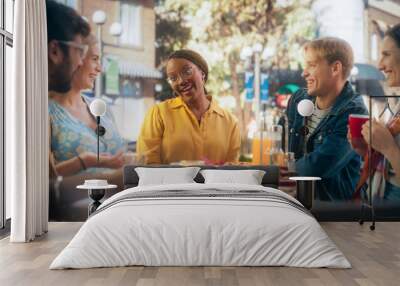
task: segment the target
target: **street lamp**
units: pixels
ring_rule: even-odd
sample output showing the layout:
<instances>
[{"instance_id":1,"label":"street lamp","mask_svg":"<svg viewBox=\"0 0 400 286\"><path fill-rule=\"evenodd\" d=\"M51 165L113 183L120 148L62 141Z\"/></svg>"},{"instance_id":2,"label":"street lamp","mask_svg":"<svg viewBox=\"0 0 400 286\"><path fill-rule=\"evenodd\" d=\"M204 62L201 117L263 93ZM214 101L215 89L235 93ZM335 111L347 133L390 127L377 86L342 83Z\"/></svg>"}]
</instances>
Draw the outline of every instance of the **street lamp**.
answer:
<instances>
[{"instance_id":1,"label":"street lamp","mask_svg":"<svg viewBox=\"0 0 400 286\"><path fill-rule=\"evenodd\" d=\"M106 23L107 17L104 11L100 10L96 10L98 11L95 11L92 17L93 22L97 25L97 36L99 44L99 52L100 64L102 67L102 56L103 52L102 37L102 25ZM101 75L96 78L95 85L95 95L98 99L99 98L101 94Z\"/></svg>"},{"instance_id":2,"label":"street lamp","mask_svg":"<svg viewBox=\"0 0 400 286\"><path fill-rule=\"evenodd\" d=\"M253 85L254 90L253 109L255 113L256 128L260 130L260 163L262 164L263 137L264 125L265 124L261 124L260 111L261 98L260 93L260 77L261 71L260 73L261 66L260 68L261 60L261 54L263 50L263 46L261 43L257 43L250 47L244 47L240 55L241 59L245 59L248 65L251 61L251 57L254 56L254 87Z\"/></svg>"},{"instance_id":3,"label":"street lamp","mask_svg":"<svg viewBox=\"0 0 400 286\"><path fill-rule=\"evenodd\" d=\"M356 79L359 73L359 69L355 66L353 66L353 68L351 70L350 76L351 84L352 84L355 91L356 92L358 92L357 83Z\"/></svg>"},{"instance_id":4,"label":"street lamp","mask_svg":"<svg viewBox=\"0 0 400 286\"><path fill-rule=\"evenodd\" d=\"M253 91L254 89L253 109L255 113L255 124L256 128L259 132L259 157L259 163L263 165L263 158L265 145L264 140L266 128L266 121L267 121L265 108L268 95L268 81L267 83L263 82L267 81L267 75L262 76L261 71L261 62L262 60L266 61L272 58L275 53L275 48L271 46L264 47L262 43L256 43L251 47L247 47L242 50L240 55L241 59L246 60L246 64L251 63L251 57L253 57L254 77L254 82ZM282 111L281 114L285 119L285 136L284 140L285 144L285 152L287 149L287 119ZM253 147L258 149L257 144L253 144ZM263 87L261 89L261 80L263 83ZM276 146L273 148L282 148ZM273 162L271 154L271 162ZM278 128L276 132L280 131Z\"/></svg>"},{"instance_id":5,"label":"street lamp","mask_svg":"<svg viewBox=\"0 0 400 286\"><path fill-rule=\"evenodd\" d=\"M258 43L256 43L252 48L254 55L254 95L255 103L256 121L258 126L260 123L260 106L261 102L260 91L260 70L261 60L260 55L263 49L263 48L262 44Z\"/></svg>"},{"instance_id":6,"label":"street lamp","mask_svg":"<svg viewBox=\"0 0 400 286\"><path fill-rule=\"evenodd\" d=\"M355 66L353 66L352 70L351 68L351 73L350 73L352 81L355 82L356 78L359 73L359 69Z\"/></svg>"},{"instance_id":7,"label":"street lamp","mask_svg":"<svg viewBox=\"0 0 400 286\"><path fill-rule=\"evenodd\" d=\"M240 55L241 59L244 59L249 60L253 55L254 57L254 110L256 115L256 119L257 127L260 127L260 106L261 102L260 89L260 82L261 66L260 68L261 62L261 55L263 51L263 46L261 43L257 43L250 47L244 47Z\"/></svg>"},{"instance_id":8,"label":"street lamp","mask_svg":"<svg viewBox=\"0 0 400 286\"><path fill-rule=\"evenodd\" d=\"M250 58L253 52L252 48L247 46L243 48L240 54L240 58L243 60L247 60L246 59Z\"/></svg>"},{"instance_id":9,"label":"street lamp","mask_svg":"<svg viewBox=\"0 0 400 286\"><path fill-rule=\"evenodd\" d=\"M163 89L163 87L161 83L156 83L154 86L155 95L156 101L162 101L163 99L163 97L161 93Z\"/></svg>"},{"instance_id":10,"label":"street lamp","mask_svg":"<svg viewBox=\"0 0 400 286\"><path fill-rule=\"evenodd\" d=\"M93 22L97 25L102 25L106 22L107 18L106 14L105 12L101 10L98 10L94 12L92 18Z\"/></svg>"},{"instance_id":11,"label":"street lamp","mask_svg":"<svg viewBox=\"0 0 400 286\"><path fill-rule=\"evenodd\" d=\"M261 57L263 60L267 60L271 58L271 57L275 55L275 48L271 46L267 46L263 51Z\"/></svg>"},{"instance_id":12,"label":"street lamp","mask_svg":"<svg viewBox=\"0 0 400 286\"><path fill-rule=\"evenodd\" d=\"M97 35L99 47L99 51L100 63L101 67L103 67L103 46L104 46L102 38L102 26L106 23L107 19L107 16L105 12L101 10L98 10L93 13L92 17L92 21L96 24L97 28ZM117 37L121 36L122 31L122 27L120 23L116 22L110 26L109 32L112 36ZM102 86L101 81L102 77L100 76L96 78L95 87L95 95L98 99L101 95L101 88Z\"/></svg>"},{"instance_id":13,"label":"street lamp","mask_svg":"<svg viewBox=\"0 0 400 286\"><path fill-rule=\"evenodd\" d=\"M114 22L110 27L109 32L112 36L117 37L119 37L122 33L122 25L118 22Z\"/></svg>"},{"instance_id":14,"label":"street lamp","mask_svg":"<svg viewBox=\"0 0 400 286\"><path fill-rule=\"evenodd\" d=\"M162 90L162 84L158 83L156 84L155 85L155 91L157 92L161 92Z\"/></svg>"}]
</instances>

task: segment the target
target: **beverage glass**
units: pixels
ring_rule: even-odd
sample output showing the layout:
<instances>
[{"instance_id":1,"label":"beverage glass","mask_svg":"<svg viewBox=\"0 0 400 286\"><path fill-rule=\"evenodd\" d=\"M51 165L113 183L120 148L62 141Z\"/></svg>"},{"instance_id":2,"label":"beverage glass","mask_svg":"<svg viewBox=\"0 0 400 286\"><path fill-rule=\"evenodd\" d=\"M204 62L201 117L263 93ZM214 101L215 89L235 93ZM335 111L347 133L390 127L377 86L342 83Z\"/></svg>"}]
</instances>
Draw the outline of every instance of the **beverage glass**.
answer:
<instances>
[{"instance_id":1,"label":"beverage glass","mask_svg":"<svg viewBox=\"0 0 400 286\"><path fill-rule=\"evenodd\" d=\"M286 154L287 162L287 167L289 172L295 172L295 156L294 152L289 152Z\"/></svg>"},{"instance_id":2,"label":"beverage glass","mask_svg":"<svg viewBox=\"0 0 400 286\"><path fill-rule=\"evenodd\" d=\"M130 151L123 154L124 165L128 165L136 163L137 159L137 154L134 153Z\"/></svg>"},{"instance_id":3,"label":"beverage glass","mask_svg":"<svg viewBox=\"0 0 400 286\"><path fill-rule=\"evenodd\" d=\"M356 114L350 114L349 116L349 120L348 120L351 138L352 144L355 148L365 148L367 144L366 143L361 133L363 124L369 120L369 116L368 115Z\"/></svg>"}]
</instances>

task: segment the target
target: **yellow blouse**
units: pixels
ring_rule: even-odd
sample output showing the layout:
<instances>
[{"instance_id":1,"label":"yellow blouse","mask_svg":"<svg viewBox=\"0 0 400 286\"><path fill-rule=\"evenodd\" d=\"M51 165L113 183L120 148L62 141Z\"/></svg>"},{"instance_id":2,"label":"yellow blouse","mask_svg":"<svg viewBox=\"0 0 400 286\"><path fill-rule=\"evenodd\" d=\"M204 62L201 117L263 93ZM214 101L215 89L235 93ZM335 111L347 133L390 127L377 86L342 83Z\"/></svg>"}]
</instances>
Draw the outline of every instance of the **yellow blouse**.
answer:
<instances>
[{"instance_id":1,"label":"yellow blouse","mask_svg":"<svg viewBox=\"0 0 400 286\"><path fill-rule=\"evenodd\" d=\"M210 160L215 163L234 162L238 161L240 146L240 133L237 121L233 115L229 112L224 110L210 97L211 103L209 108L203 116L199 124L195 116L179 96L165 101L152 107L145 117L137 144L137 149L139 156L144 156L146 164L166 164L183 160Z\"/></svg>"}]
</instances>

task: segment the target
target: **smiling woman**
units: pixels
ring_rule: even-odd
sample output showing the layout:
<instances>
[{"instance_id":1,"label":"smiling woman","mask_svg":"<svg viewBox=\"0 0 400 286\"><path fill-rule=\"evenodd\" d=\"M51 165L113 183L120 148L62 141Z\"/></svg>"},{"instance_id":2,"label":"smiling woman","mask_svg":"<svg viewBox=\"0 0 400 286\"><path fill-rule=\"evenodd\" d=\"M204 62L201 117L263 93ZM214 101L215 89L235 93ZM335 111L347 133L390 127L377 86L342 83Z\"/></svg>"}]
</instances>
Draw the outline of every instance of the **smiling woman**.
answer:
<instances>
[{"instance_id":1,"label":"smiling woman","mask_svg":"<svg viewBox=\"0 0 400 286\"><path fill-rule=\"evenodd\" d=\"M400 103L398 100L398 104L394 108L394 113L387 123L379 122L375 120L366 122L362 128L362 134L364 139L373 149L374 155L367 154L367 148L359 148L353 146L356 152L364 157L366 162L364 165L369 167L369 161L374 171L375 170L372 183L372 187L373 191L379 192L379 190L384 190L384 199L400 201ZM397 24L386 32L379 62L379 69L385 73L389 87L400 87L400 24ZM358 185L359 190L367 180L369 172L365 167L362 176ZM351 143L351 135L348 133L348 137Z\"/></svg>"},{"instance_id":2,"label":"smiling woman","mask_svg":"<svg viewBox=\"0 0 400 286\"><path fill-rule=\"evenodd\" d=\"M400 25L398 25L387 32L386 37L384 38L380 61L379 62L379 68L385 73L387 81L388 86L395 87L400 86ZM396 37L399 42L396 42Z\"/></svg>"},{"instance_id":3,"label":"smiling woman","mask_svg":"<svg viewBox=\"0 0 400 286\"><path fill-rule=\"evenodd\" d=\"M170 55L167 63L166 70L168 81L176 97L155 106L149 111L145 119L138 142L138 152L147 164L167 164L184 160L201 160L207 163L220 164L227 162L237 162L239 156L240 142L240 136L237 122L233 115L219 107L215 101L208 93L205 87L208 77L208 66L205 60L196 52L189 50L179 50Z\"/></svg>"}]
</instances>

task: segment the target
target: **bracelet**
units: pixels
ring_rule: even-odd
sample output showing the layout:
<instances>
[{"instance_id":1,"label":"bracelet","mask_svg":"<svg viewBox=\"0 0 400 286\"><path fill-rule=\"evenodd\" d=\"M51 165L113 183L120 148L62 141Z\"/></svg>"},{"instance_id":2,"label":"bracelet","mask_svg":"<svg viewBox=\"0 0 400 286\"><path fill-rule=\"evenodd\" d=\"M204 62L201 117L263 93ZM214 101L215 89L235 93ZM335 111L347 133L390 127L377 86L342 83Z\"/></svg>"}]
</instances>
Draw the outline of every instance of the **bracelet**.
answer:
<instances>
[{"instance_id":1,"label":"bracelet","mask_svg":"<svg viewBox=\"0 0 400 286\"><path fill-rule=\"evenodd\" d=\"M81 155L77 155L78 160L79 160L83 170L86 170L87 168L83 160L80 156Z\"/></svg>"}]
</instances>

